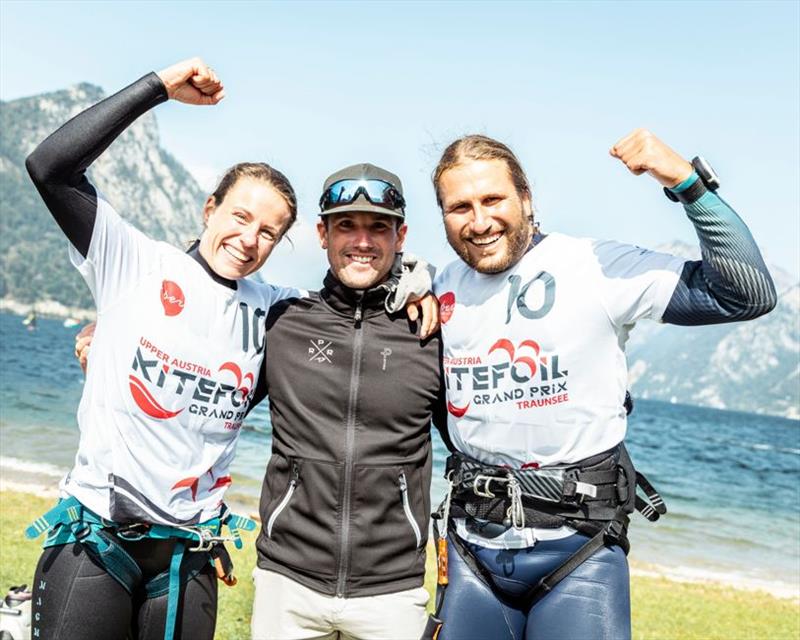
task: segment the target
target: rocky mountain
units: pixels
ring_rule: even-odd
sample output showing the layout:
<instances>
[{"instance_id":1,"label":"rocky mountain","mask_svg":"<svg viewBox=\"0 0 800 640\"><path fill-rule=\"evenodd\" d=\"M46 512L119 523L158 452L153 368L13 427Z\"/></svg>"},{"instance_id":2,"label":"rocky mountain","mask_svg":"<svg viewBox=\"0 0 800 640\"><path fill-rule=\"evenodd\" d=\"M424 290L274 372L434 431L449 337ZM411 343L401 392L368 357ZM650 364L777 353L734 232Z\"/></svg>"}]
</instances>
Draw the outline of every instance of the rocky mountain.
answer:
<instances>
[{"instance_id":1,"label":"rocky mountain","mask_svg":"<svg viewBox=\"0 0 800 640\"><path fill-rule=\"evenodd\" d=\"M788 273L776 266L769 265L780 297L776 308L768 315L750 322L687 328L647 322L636 326L627 345L630 380L633 393L637 397L783 416L800 419L800 285ZM698 259L698 248L681 243L673 243L657 249L691 259Z\"/></svg>"},{"instance_id":2,"label":"rocky mountain","mask_svg":"<svg viewBox=\"0 0 800 640\"><path fill-rule=\"evenodd\" d=\"M64 90L0 103L0 258L0 299L7 303L35 303L51 309L56 302L67 307L92 308L94 303L85 284L68 260L66 239L46 209L27 175L23 161L40 141L71 117L104 97L101 88L88 84L80 84ZM197 236L201 227L200 212L205 195L190 174L160 146L155 116L151 113L146 114L124 132L89 169L90 180L114 205L124 217L151 237L179 245Z\"/></svg>"}]
</instances>

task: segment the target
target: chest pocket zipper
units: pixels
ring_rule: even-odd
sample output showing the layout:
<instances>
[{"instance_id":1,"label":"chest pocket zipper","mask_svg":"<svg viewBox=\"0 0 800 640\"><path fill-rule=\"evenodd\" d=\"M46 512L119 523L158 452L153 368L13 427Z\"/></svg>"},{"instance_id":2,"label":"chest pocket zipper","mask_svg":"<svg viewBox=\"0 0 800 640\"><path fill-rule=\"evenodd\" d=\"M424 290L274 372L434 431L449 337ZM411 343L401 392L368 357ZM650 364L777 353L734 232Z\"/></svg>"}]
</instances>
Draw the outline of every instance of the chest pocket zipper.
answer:
<instances>
[{"instance_id":1,"label":"chest pocket zipper","mask_svg":"<svg viewBox=\"0 0 800 640\"><path fill-rule=\"evenodd\" d=\"M299 474L299 470L297 464L293 462L292 465L292 476L286 493L270 516L267 523L267 537L271 538L272 531L275 521L280 514L287 506L297 485Z\"/></svg>"},{"instance_id":2,"label":"chest pocket zipper","mask_svg":"<svg viewBox=\"0 0 800 640\"><path fill-rule=\"evenodd\" d=\"M406 476L404 472L401 472L399 478L403 507L407 519L414 532L416 540L416 549L421 545L421 534L418 524L414 518L411 509L408 497L408 490Z\"/></svg>"}]
</instances>

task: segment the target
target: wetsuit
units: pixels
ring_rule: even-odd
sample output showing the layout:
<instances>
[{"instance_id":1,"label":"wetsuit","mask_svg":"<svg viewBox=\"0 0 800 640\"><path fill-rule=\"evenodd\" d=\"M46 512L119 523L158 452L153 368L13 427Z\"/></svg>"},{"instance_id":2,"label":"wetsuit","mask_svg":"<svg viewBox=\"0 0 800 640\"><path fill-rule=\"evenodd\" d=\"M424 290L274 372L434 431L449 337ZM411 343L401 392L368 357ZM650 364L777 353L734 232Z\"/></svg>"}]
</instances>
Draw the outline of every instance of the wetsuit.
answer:
<instances>
[{"instance_id":1,"label":"wetsuit","mask_svg":"<svg viewBox=\"0 0 800 640\"><path fill-rule=\"evenodd\" d=\"M696 199L684 207L699 236L703 261L690 261L617 243L573 238L559 234L537 236L528 252L511 268L499 274L479 274L461 261L450 264L437 279L436 290L442 305L445 374L447 381L450 437L458 450L483 463L519 469L578 462L612 449L624 440L627 423L623 404L628 383L624 346L630 329L643 317L676 324L693 325L751 319L769 311L775 303L774 285L744 222L715 193L695 187ZM460 554L451 552L449 582L439 616L445 621L438 639L473 638L625 638L630 636L629 580L626 557L619 547L603 547L530 608L513 597L529 590L588 539L566 526L553 529L513 528L468 517L454 521L454 531L486 572L495 576L493 589L465 563ZM675 190L685 190L698 179L695 174Z\"/></svg>"},{"instance_id":2,"label":"wetsuit","mask_svg":"<svg viewBox=\"0 0 800 640\"><path fill-rule=\"evenodd\" d=\"M257 284L246 280L228 281L213 273L195 247L187 253L148 238L122 220L85 177L86 168L142 113L168 98L163 84L153 73L75 117L40 144L27 160L27 169L51 213L70 241L70 257L92 291L99 316L78 416L80 440L74 467L60 483L61 498L75 497L96 515L117 525L142 522L172 526L199 524L219 515L224 493L231 482L229 470L240 427L259 375L264 349L263 319L274 301L302 292ZM39 638L125 638L130 627L142 638L163 637L167 595L147 599L143 590L147 578L168 569L174 540L117 541L139 564L144 575L129 595L78 541L45 549L36 571L33 605L33 631ZM182 571L188 582L182 587L176 637L213 638L216 610L216 581L206 553L184 555Z\"/></svg>"}]
</instances>

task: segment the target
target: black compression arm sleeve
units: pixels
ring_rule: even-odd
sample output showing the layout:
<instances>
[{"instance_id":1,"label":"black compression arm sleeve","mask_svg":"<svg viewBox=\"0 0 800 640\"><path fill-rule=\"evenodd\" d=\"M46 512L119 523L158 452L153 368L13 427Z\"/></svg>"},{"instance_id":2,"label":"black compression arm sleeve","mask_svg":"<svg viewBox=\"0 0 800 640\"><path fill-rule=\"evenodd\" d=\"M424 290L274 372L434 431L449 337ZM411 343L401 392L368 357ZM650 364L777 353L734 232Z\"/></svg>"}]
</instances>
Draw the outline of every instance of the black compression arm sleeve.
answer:
<instances>
[{"instance_id":1,"label":"black compression arm sleeve","mask_svg":"<svg viewBox=\"0 0 800 640\"><path fill-rule=\"evenodd\" d=\"M77 115L44 140L27 158L26 167L36 187L54 218L73 246L86 258L90 244L97 210L96 192L85 176L86 169L128 126L149 109L168 99L164 84L155 73L150 73L126 88Z\"/></svg>"},{"instance_id":2,"label":"black compression arm sleeve","mask_svg":"<svg viewBox=\"0 0 800 640\"><path fill-rule=\"evenodd\" d=\"M753 319L774 309L777 298L773 282L756 244L746 225L728 205L713 192L708 191L693 203L685 205L686 213L693 223L700 242L702 261L690 261L686 263L677 286L663 316L663 322L681 325L697 325L730 322Z\"/></svg>"}]
</instances>

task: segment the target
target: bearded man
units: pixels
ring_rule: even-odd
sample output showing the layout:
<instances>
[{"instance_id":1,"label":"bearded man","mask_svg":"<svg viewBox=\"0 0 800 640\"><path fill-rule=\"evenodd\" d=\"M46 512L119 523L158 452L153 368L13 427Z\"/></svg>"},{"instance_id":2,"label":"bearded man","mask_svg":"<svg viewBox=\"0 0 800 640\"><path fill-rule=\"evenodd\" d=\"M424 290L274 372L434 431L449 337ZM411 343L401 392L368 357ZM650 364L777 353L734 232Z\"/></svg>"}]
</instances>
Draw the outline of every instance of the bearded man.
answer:
<instances>
[{"instance_id":1,"label":"bearded man","mask_svg":"<svg viewBox=\"0 0 800 640\"><path fill-rule=\"evenodd\" d=\"M540 233L534 221L531 191L519 161L507 146L486 136L466 136L448 146L432 176L449 243L461 258L443 269L434 286L440 303L450 437L457 450L447 463L451 498L444 503L442 537L452 541L447 588L440 574L438 640L473 638L629 638L631 633L626 526L634 507L653 520L666 510L659 496L633 468L625 451L627 371L624 344L635 323L644 318L680 325L697 325L753 319L773 309L776 301L774 285L748 229L734 211L715 193L720 183L708 164L698 157L691 164L648 131L638 129L612 147L611 154L636 175L649 173L675 202L681 202L698 235L703 260L692 261L615 242ZM636 496L637 483L649 495L649 503ZM447 547L439 543L441 565Z\"/></svg>"}]
</instances>

